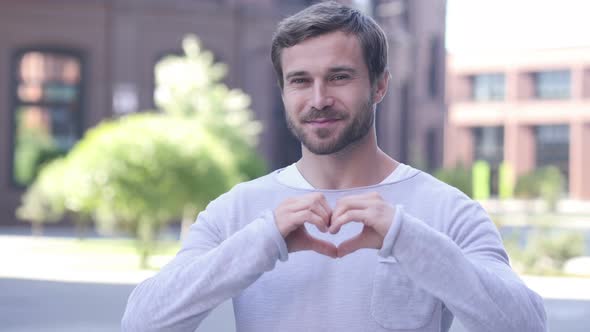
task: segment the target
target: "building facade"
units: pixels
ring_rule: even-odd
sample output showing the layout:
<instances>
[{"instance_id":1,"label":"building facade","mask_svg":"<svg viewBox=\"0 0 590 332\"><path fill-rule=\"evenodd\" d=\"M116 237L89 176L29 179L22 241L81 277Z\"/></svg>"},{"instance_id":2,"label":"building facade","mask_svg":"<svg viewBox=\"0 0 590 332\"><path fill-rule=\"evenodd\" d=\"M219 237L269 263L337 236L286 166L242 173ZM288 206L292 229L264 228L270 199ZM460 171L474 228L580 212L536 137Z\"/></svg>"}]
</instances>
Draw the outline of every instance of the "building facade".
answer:
<instances>
[{"instance_id":1,"label":"building facade","mask_svg":"<svg viewBox=\"0 0 590 332\"><path fill-rule=\"evenodd\" d=\"M85 131L107 118L154 108L154 66L165 55L179 52L182 38L189 33L197 34L204 47L215 53L215 60L226 63L230 70L225 82L229 87L242 89L252 97L252 108L264 127L258 148L272 170L296 161L300 155L299 143L290 135L285 123L280 91L277 86L269 55L271 37L277 24L282 18L318 1L300 0L287 1L269 0L90 0L85 1L67 0L0 0L0 224L16 222L14 212L27 185L35 175L37 165L54 157L55 152L45 148L51 144L65 152L80 139ZM442 145L444 110L444 48L445 0L341 0L371 14L386 30L390 45L390 67L392 78L389 93L377 112L379 142L386 152L404 162L426 169L432 169L442 164Z\"/></svg>"},{"instance_id":2,"label":"building facade","mask_svg":"<svg viewBox=\"0 0 590 332\"><path fill-rule=\"evenodd\" d=\"M446 122L444 165L453 166L460 162L467 165L479 159L488 161L494 171L501 161L505 161L514 169L514 178L542 166L551 165L557 166L565 177L570 198L584 200L590 199L590 146L590 48L567 48L484 54L448 56L448 115Z\"/></svg>"}]
</instances>

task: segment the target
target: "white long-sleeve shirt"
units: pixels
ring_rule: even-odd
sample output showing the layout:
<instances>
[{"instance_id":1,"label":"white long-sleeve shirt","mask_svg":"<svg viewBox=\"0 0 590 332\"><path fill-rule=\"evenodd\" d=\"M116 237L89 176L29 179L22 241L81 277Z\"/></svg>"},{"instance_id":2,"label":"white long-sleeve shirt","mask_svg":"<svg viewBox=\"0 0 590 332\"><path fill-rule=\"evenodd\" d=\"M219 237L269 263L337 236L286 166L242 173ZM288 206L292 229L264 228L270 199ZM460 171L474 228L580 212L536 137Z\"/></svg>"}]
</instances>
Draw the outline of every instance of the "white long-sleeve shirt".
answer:
<instances>
[{"instance_id":1,"label":"white long-sleeve shirt","mask_svg":"<svg viewBox=\"0 0 590 332\"><path fill-rule=\"evenodd\" d=\"M526 287L511 269L496 228L480 205L453 188L420 171L406 167L402 177L373 186L344 190L323 190L291 185L281 180L279 171L249 182L238 185L212 202L198 217L177 256L156 275L138 285L130 296L122 324L124 331L194 331L211 310L226 300L233 299L237 332L262 331L418 331L429 332L448 330L455 316L470 331L533 332L546 330L546 319L542 298ZM333 259L311 251L288 253L286 245L275 224L273 210L286 198L306 194L313 191L323 192L332 208L340 197L374 191L397 208L394 220L380 250L362 249L340 259ZM338 244L360 232L362 224L349 222L335 235L320 232L312 225L305 224L310 235Z\"/></svg>"}]
</instances>

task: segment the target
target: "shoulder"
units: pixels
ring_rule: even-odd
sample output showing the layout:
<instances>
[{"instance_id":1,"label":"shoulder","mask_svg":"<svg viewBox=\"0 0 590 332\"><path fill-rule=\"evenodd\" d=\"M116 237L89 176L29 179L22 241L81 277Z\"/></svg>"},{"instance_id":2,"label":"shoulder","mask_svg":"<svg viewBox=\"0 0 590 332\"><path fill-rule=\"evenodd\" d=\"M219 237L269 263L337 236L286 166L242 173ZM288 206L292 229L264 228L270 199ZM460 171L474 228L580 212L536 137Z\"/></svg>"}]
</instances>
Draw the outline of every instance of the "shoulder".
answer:
<instances>
[{"instance_id":1,"label":"shoulder","mask_svg":"<svg viewBox=\"0 0 590 332\"><path fill-rule=\"evenodd\" d=\"M232 188L209 203L206 209L222 209L226 210L245 200L258 197L263 197L265 195L277 190L277 184L275 178L275 171L255 179L239 183Z\"/></svg>"},{"instance_id":2,"label":"shoulder","mask_svg":"<svg viewBox=\"0 0 590 332\"><path fill-rule=\"evenodd\" d=\"M429 206L420 205L437 214L441 218L436 218L445 224L455 222L466 219L488 219L489 217L479 202L472 199L459 189L444 182L425 172L421 172L408 182L408 192L412 191L415 195L413 197L424 202Z\"/></svg>"}]
</instances>

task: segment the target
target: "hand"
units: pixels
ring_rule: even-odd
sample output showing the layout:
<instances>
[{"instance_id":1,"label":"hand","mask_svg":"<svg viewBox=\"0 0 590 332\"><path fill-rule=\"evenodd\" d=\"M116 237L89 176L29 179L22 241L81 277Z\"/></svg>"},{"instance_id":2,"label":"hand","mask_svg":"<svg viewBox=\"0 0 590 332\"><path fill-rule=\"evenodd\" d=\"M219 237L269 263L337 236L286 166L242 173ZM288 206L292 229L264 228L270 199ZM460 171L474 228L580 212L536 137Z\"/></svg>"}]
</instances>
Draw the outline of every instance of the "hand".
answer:
<instances>
[{"instance_id":1,"label":"hand","mask_svg":"<svg viewBox=\"0 0 590 332\"><path fill-rule=\"evenodd\" d=\"M362 248L368 248L381 249L384 238L391 226L395 213L395 208L391 205L383 200L381 196L375 192L364 194L344 197L338 201L332 215L329 231L333 234L338 233L342 225L351 222L360 222L364 224L363 230L357 235L352 238L341 243L338 248L338 257L342 257L355 251Z\"/></svg>"},{"instance_id":2,"label":"hand","mask_svg":"<svg viewBox=\"0 0 590 332\"><path fill-rule=\"evenodd\" d=\"M321 232L327 232L330 222L331 210L323 194L319 193L313 193L289 199L282 202L274 211L275 221L280 233L285 239L289 253L293 252L307 250L312 250L333 258L337 258L338 249L332 243L315 238L310 235L303 224L307 222L314 224Z\"/></svg>"}]
</instances>

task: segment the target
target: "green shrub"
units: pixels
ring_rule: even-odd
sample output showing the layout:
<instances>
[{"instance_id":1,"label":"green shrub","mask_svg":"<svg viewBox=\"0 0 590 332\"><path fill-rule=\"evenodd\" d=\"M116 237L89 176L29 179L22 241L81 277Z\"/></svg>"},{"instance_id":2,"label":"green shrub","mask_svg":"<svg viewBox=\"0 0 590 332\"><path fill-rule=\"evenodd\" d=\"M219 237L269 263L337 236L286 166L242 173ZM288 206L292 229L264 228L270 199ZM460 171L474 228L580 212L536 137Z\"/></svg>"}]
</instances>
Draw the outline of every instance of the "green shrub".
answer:
<instances>
[{"instance_id":1,"label":"green shrub","mask_svg":"<svg viewBox=\"0 0 590 332\"><path fill-rule=\"evenodd\" d=\"M515 189L515 195L520 198L530 199L535 198L543 198L547 203L549 210L554 211L558 200L564 189L565 180L559 169L554 166L548 166L546 167L540 168L528 174L526 174L518 178Z\"/></svg>"},{"instance_id":2,"label":"green shrub","mask_svg":"<svg viewBox=\"0 0 590 332\"><path fill-rule=\"evenodd\" d=\"M510 242L505 245L513 261L513 265L519 270L524 273L546 275L554 275L562 273L562 269L565 262L571 258L583 255L585 251L585 245L583 235L579 233L570 231L553 232L540 230L529 235L526 248L522 249Z\"/></svg>"},{"instance_id":3,"label":"green shrub","mask_svg":"<svg viewBox=\"0 0 590 332\"><path fill-rule=\"evenodd\" d=\"M472 174L470 170L466 168L461 164L459 164L453 168L443 168L435 171L434 176L440 180L460 190L468 196L472 198Z\"/></svg>"}]
</instances>

